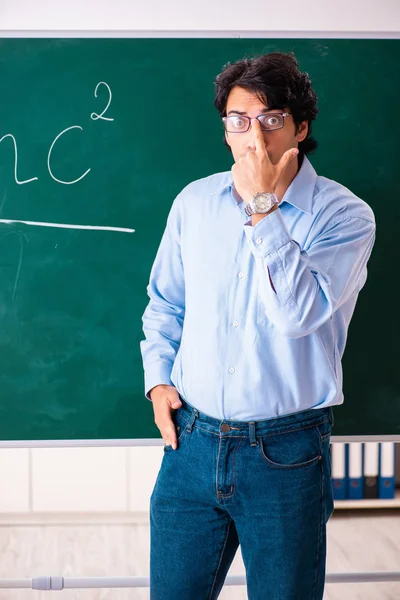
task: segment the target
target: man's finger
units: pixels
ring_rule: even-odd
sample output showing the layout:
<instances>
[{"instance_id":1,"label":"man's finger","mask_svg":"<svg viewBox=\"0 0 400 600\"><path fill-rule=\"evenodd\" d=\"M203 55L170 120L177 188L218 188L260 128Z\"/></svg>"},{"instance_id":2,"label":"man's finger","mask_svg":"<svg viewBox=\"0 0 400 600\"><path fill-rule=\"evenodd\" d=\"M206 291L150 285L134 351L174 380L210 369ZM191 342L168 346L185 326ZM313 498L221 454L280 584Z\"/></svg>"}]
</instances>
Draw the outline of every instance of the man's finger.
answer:
<instances>
[{"instance_id":1,"label":"man's finger","mask_svg":"<svg viewBox=\"0 0 400 600\"><path fill-rule=\"evenodd\" d=\"M265 142L262 128L260 123L258 119L252 119L252 127L254 134L254 138L255 142L256 150L257 153L264 154L268 156L266 150L265 146Z\"/></svg>"},{"instance_id":2,"label":"man's finger","mask_svg":"<svg viewBox=\"0 0 400 600\"><path fill-rule=\"evenodd\" d=\"M174 450L178 449L177 448L177 442L176 437L177 436L173 437L164 438L164 445L166 446L171 445Z\"/></svg>"},{"instance_id":3,"label":"man's finger","mask_svg":"<svg viewBox=\"0 0 400 600\"><path fill-rule=\"evenodd\" d=\"M170 424L163 428L163 430L162 435L166 446L167 445L172 445L173 449L175 450L177 446L177 442L176 429L174 424L171 420L171 424Z\"/></svg>"}]
</instances>

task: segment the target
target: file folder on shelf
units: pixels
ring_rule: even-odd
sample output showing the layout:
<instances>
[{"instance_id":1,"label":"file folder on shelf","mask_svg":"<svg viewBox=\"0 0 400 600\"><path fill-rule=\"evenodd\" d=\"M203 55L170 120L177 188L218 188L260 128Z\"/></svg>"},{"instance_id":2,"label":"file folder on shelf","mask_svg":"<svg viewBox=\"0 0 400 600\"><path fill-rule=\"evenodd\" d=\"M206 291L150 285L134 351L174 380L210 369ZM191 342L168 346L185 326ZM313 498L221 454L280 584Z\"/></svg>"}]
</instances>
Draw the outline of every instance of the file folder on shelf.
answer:
<instances>
[{"instance_id":1,"label":"file folder on shelf","mask_svg":"<svg viewBox=\"0 0 400 600\"><path fill-rule=\"evenodd\" d=\"M331 476L333 491L333 498L336 500L341 500L346 499L346 465L345 448L346 444L341 442L336 442L331 444Z\"/></svg>"},{"instance_id":2,"label":"file folder on shelf","mask_svg":"<svg viewBox=\"0 0 400 600\"><path fill-rule=\"evenodd\" d=\"M369 499L378 498L378 483L379 461L379 442L364 442L364 449L364 498Z\"/></svg>"},{"instance_id":3,"label":"file folder on shelf","mask_svg":"<svg viewBox=\"0 0 400 600\"><path fill-rule=\"evenodd\" d=\"M379 463L378 495L378 497L384 499L393 499L395 496L395 449L396 447L394 442L380 442Z\"/></svg>"},{"instance_id":4,"label":"file folder on shelf","mask_svg":"<svg viewBox=\"0 0 400 600\"><path fill-rule=\"evenodd\" d=\"M362 442L353 442L348 444L348 458L347 497L352 500L364 498L364 484L362 458Z\"/></svg>"}]
</instances>

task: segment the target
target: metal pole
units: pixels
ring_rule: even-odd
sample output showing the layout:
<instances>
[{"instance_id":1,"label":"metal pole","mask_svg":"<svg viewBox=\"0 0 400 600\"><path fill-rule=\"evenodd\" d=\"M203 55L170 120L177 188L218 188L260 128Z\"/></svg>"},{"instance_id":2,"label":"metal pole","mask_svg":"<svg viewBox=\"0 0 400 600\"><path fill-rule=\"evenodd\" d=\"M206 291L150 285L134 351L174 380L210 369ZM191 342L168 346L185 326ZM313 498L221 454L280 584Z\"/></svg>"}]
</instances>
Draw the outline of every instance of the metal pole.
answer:
<instances>
[{"instance_id":1,"label":"metal pole","mask_svg":"<svg viewBox=\"0 0 400 600\"><path fill-rule=\"evenodd\" d=\"M42 577L19 579L0 579L0 589L30 589L50 591L61 591L64 589L83 589L106 588L148 588L150 585L149 577L83 577L75 578L71 577L65 578L61 576L42 576ZM396 582L400 582L400 572L374 572L370 573L363 572L359 573L328 573L325 580L326 584L347 583ZM240 576L228 576L223 585L230 586L246 585L246 577L242 575Z\"/></svg>"}]
</instances>

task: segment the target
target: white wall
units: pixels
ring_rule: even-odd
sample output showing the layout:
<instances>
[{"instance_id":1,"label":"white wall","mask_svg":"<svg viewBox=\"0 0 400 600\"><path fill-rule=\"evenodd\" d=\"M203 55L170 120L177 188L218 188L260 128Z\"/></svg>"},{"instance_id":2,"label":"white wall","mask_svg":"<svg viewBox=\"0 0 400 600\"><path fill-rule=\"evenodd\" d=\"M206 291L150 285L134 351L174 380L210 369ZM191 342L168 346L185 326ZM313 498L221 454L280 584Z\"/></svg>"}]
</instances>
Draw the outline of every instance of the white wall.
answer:
<instances>
[{"instance_id":1,"label":"white wall","mask_svg":"<svg viewBox=\"0 0 400 600\"><path fill-rule=\"evenodd\" d=\"M317 32L366 32L371 34L400 32L400 0L302 0L287 0L283 2L269 2L265 0L248 0L244 2L237 0L171 0L167 2L152 0L141 2L129 0L0 0L0 31L9 30L85 30L156 31L165 30L182 31L193 30L212 31Z\"/></svg>"},{"instance_id":2,"label":"white wall","mask_svg":"<svg viewBox=\"0 0 400 600\"><path fill-rule=\"evenodd\" d=\"M145 447L63 448L0 448L0 525L9 522L17 523L44 522L56 516L79 515L94 513L113 515L130 515L141 520L148 511L150 497L158 472L164 452L162 445Z\"/></svg>"}]
</instances>

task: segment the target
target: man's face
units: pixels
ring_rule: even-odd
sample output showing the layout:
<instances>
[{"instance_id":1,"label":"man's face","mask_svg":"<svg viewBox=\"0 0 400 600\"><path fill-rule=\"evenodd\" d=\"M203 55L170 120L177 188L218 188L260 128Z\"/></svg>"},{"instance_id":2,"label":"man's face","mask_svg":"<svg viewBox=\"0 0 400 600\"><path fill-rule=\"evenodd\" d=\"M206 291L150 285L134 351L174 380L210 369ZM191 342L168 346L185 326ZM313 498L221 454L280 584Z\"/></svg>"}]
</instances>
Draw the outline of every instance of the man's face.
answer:
<instances>
[{"instance_id":1,"label":"man's face","mask_svg":"<svg viewBox=\"0 0 400 600\"><path fill-rule=\"evenodd\" d=\"M297 148L299 142L305 139L308 129L307 121L302 122L296 135L294 122L292 116L288 116L284 118L284 127L270 131L263 131L265 146L270 159L273 164L277 164L285 152L291 148ZM234 86L230 92L227 100L226 115L242 114L251 118L255 118L265 113L268 108L265 104L261 102L257 95L239 86ZM226 140L230 147L235 161L244 156L249 149L255 150L254 131L251 125L249 131L242 133L237 133L225 132ZM290 112L289 108L269 110L267 114L283 112Z\"/></svg>"}]
</instances>

